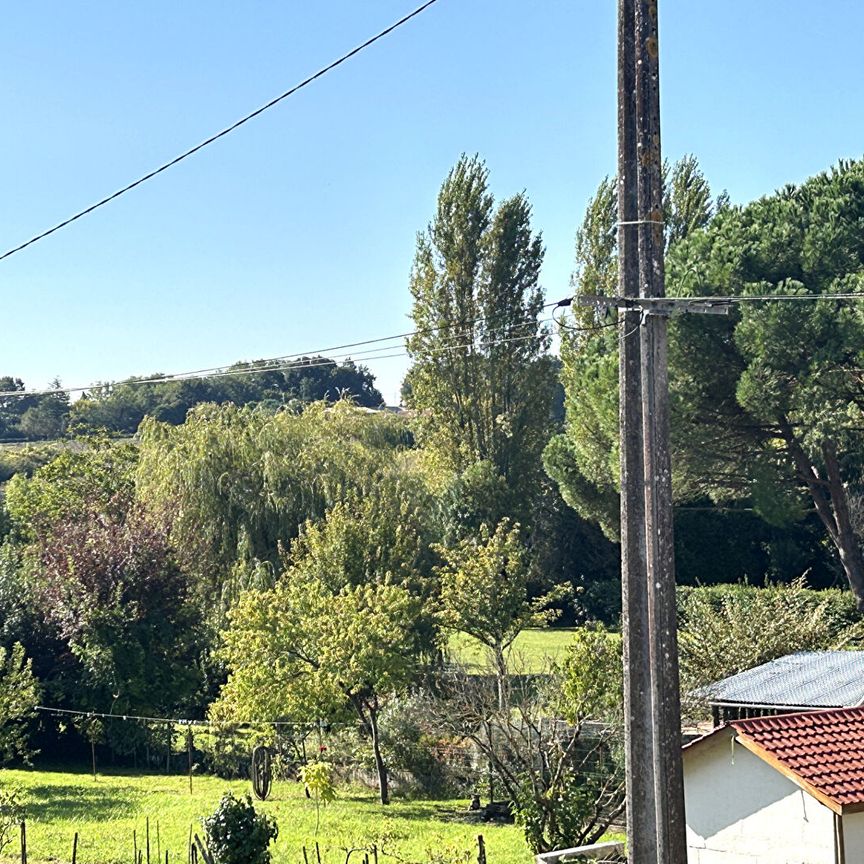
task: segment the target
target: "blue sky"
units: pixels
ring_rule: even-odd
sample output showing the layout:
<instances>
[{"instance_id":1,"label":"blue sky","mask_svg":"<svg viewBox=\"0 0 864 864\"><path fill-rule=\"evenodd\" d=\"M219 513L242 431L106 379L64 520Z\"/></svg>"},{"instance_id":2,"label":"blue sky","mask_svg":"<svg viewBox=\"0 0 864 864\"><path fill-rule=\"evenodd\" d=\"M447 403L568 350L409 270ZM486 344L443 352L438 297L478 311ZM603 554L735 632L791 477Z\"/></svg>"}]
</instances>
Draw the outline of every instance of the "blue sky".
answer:
<instances>
[{"instance_id":1,"label":"blue sky","mask_svg":"<svg viewBox=\"0 0 864 864\"><path fill-rule=\"evenodd\" d=\"M155 371L169 372L305 351L410 330L408 280L416 234L430 219L440 181L462 152L478 152L488 161L493 192L502 197L526 189L548 249L542 280L550 300L567 295L575 229L590 193L615 164L615 3L609 0L440 0L427 12L376 46L220 142L91 216L0 263L3 320L0 374L16 374L34 388L59 375L68 387ZM12 247L191 146L279 93L412 9L420 0L358 0L124 3L50 2L7 4L0 36L0 252ZM696 154L713 186L741 203L818 172L842 157L864 156L864 116L859 63L864 4L850 0L729 0L725 3L660 0L663 155ZM387 400L395 401L407 360L399 358L369 364Z\"/></svg>"}]
</instances>

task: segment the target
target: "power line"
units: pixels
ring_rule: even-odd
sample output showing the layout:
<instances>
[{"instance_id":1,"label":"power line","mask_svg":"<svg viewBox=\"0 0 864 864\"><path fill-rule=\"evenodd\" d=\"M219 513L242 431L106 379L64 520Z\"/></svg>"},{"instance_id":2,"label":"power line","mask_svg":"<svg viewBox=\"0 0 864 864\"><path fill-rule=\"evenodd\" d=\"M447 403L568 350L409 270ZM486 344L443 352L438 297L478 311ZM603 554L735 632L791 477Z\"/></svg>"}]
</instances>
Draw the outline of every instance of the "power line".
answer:
<instances>
[{"instance_id":1,"label":"power line","mask_svg":"<svg viewBox=\"0 0 864 864\"><path fill-rule=\"evenodd\" d=\"M363 357L364 353L371 356L375 352L396 349L397 345L385 345L378 349L344 355L340 357L328 356L334 352L351 348L391 342L417 335L438 332L454 328L472 327L478 323L486 321L493 316L479 316L469 320L413 330L387 336L353 342L316 350L283 355L254 361L247 367L232 369L221 366L208 367L189 371L156 375L146 378L129 378L118 381L85 386L19 391L0 391L0 398L23 398L35 396L81 393L106 387L167 383L178 381L256 374L269 371L283 371L296 368L310 368L332 364L341 359L370 360L387 359L409 355L403 350L389 355ZM569 305L569 298L544 304L541 309ZM517 328L532 325L536 327L555 319L549 318L515 325ZM323 358L310 363L306 358L311 356ZM471 346L466 344L458 347L464 349ZM491 333L504 328L492 328Z\"/></svg>"},{"instance_id":2,"label":"power line","mask_svg":"<svg viewBox=\"0 0 864 864\"><path fill-rule=\"evenodd\" d=\"M98 209L188 158L296 93L391 33L417 16L438 1L428 0L426 2L385 29L306 78L296 85L222 130L134 181L61 222L0 255L0 261L28 247Z\"/></svg>"},{"instance_id":3,"label":"power line","mask_svg":"<svg viewBox=\"0 0 864 864\"><path fill-rule=\"evenodd\" d=\"M130 722L156 723L211 728L216 728L227 725L236 726L261 726L268 725L310 729L317 728L319 724L315 722L302 722L273 719L255 720L234 720L224 723L218 723L206 720L194 720L182 718L157 717L128 714L117 714L74 709L67 709L38 705L33 709L43 713L60 716L70 716L99 719L109 719ZM328 722L324 725L330 727L341 726L350 727L357 724L351 723L338 723Z\"/></svg>"}]
</instances>

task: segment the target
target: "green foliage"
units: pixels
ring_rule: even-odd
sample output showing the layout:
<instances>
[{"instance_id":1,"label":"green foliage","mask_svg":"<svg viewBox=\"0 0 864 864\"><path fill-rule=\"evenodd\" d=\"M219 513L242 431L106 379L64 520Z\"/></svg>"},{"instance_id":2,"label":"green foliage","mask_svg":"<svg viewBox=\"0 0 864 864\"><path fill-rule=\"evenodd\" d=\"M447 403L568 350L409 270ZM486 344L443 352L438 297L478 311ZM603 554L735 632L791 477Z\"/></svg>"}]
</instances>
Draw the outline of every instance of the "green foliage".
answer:
<instances>
[{"instance_id":1,"label":"green foliage","mask_svg":"<svg viewBox=\"0 0 864 864\"><path fill-rule=\"evenodd\" d=\"M320 400L335 402L345 396L363 407L378 408L384 401L374 384L374 378L365 367L355 365L351 360L341 364L321 357L298 358L288 369L273 362L237 363L228 368L227 375L188 380L142 383L105 384L87 391L71 408L70 424L76 431L92 432L105 431L116 434L135 434L145 416L174 425L182 424L190 410L201 403L255 405L272 410L298 402L305 403ZM148 380L160 376L146 376Z\"/></svg>"},{"instance_id":2,"label":"green foliage","mask_svg":"<svg viewBox=\"0 0 864 864\"><path fill-rule=\"evenodd\" d=\"M546 625L559 614L549 606L567 595L564 585L533 601L528 601L526 589L528 575L527 552L521 538L519 525L511 526L507 519L500 521L491 535L485 524L481 525L477 538L464 539L454 547L436 547L446 563L439 569L441 585L440 604L440 621L445 628L470 635L488 647L493 653L497 669L501 672L504 666L504 650L510 646L523 629Z\"/></svg>"},{"instance_id":3,"label":"green foliage","mask_svg":"<svg viewBox=\"0 0 864 864\"><path fill-rule=\"evenodd\" d=\"M582 628L575 633L562 664L556 668L552 700L555 715L571 724L574 736L561 740L558 751L547 756L548 771L542 784L528 772L524 774L514 801L517 821L524 830L528 844L535 853L595 842L607 828L610 817L622 807L624 768L621 742L623 735L623 681L621 636L598 628ZM589 733L582 729L588 720L596 724Z\"/></svg>"},{"instance_id":4,"label":"green foliage","mask_svg":"<svg viewBox=\"0 0 864 864\"><path fill-rule=\"evenodd\" d=\"M704 588L679 589L679 645L683 694L741 671L797 651L832 650L861 646L864 636L864 629L851 592L836 590L814 591L799 580L791 585L777 585L764 588L742 585L721 585Z\"/></svg>"},{"instance_id":5,"label":"green foliage","mask_svg":"<svg viewBox=\"0 0 864 864\"><path fill-rule=\"evenodd\" d=\"M320 806L330 803L336 799L337 795L332 776L332 767L328 762L321 760L315 760L300 767L300 779L303 784L307 794L314 800L316 809L316 822L315 831L316 837L320 826Z\"/></svg>"},{"instance_id":6,"label":"green foliage","mask_svg":"<svg viewBox=\"0 0 864 864\"><path fill-rule=\"evenodd\" d=\"M575 329L562 329L563 382L565 390L566 431L552 439L544 454L546 469L559 485L564 499L583 517L599 524L608 537L617 539L619 515L618 492L618 331L613 326L587 333L584 329L614 323L614 318L601 318L591 309L577 309L574 313ZM617 206L616 181L606 177L589 203L576 239L576 264L572 281L576 293L613 296L617 293ZM666 165L664 203L668 247L673 248L692 232L708 224L718 208L717 202L712 203L708 185L693 157L685 157L670 168Z\"/></svg>"},{"instance_id":7,"label":"green foliage","mask_svg":"<svg viewBox=\"0 0 864 864\"><path fill-rule=\"evenodd\" d=\"M134 494L134 473L137 462L137 449L129 444L117 444L102 438L92 438L63 450L29 477L24 473L17 473L6 486L6 507L16 536L25 540L35 540L60 520L77 517L90 506L98 506L101 511L108 513L121 512L127 508Z\"/></svg>"},{"instance_id":8,"label":"green foliage","mask_svg":"<svg viewBox=\"0 0 864 864\"><path fill-rule=\"evenodd\" d=\"M216 864L269 864L271 857L269 849L270 843L278 837L277 825L264 814L256 813L250 797L246 797L245 802L234 797L229 791L222 798L215 812L203 821L207 844Z\"/></svg>"},{"instance_id":9,"label":"green foliage","mask_svg":"<svg viewBox=\"0 0 864 864\"><path fill-rule=\"evenodd\" d=\"M211 710L214 717L284 716L305 720L332 715L355 701L404 687L410 679L415 664L413 628L419 611L417 601L401 586L386 584L345 585L335 593L298 566L284 575L272 590L245 592L229 615L230 625L224 636L224 657L230 670L228 682Z\"/></svg>"},{"instance_id":10,"label":"green foliage","mask_svg":"<svg viewBox=\"0 0 864 864\"><path fill-rule=\"evenodd\" d=\"M20 825L26 814L23 798L23 794L20 788L13 786L9 788L0 788L0 854L16 838Z\"/></svg>"},{"instance_id":11,"label":"green foliage","mask_svg":"<svg viewBox=\"0 0 864 864\"><path fill-rule=\"evenodd\" d=\"M0 439L20 440L49 439L60 437L65 432L69 411L68 395L59 392L40 395L19 395L0 397ZM14 392L23 393L25 386L21 379L10 376L0 376L0 392ZM55 389L61 386L59 380L55 379L51 386Z\"/></svg>"},{"instance_id":12,"label":"green foliage","mask_svg":"<svg viewBox=\"0 0 864 864\"><path fill-rule=\"evenodd\" d=\"M409 439L403 420L385 413L363 411L346 402L331 405L316 403L300 413L270 413L231 406L198 406L182 426L174 427L149 420L142 425L138 493L149 508L167 513L172 520L171 539L182 568L192 577L203 608L220 616L243 588L269 587L281 557L307 520L321 520L329 508L353 496L363 497L403 470Z\"/></svg>"},{"instance_id":13,"label":"green foliage","mask_svg":"<svg viewBox=\"0 0 864 864\"><path fill-rule=\"evenodd\" d=\"M544 298L537 282L544 253L541 238L531 232L531 207L523 193L502 201L496 208L488 187L488 171L480 158L463 156L449 173L439 193L436 213L426 230L419 234L411 277L412 315L418 332L407 340L413 362L406 394L415 409L418 438L429 461L445 470L460 473L475 463L489 461L495 475L503 477L512 493L508 512L494 513L494 522L521 504L526 519L530 514L530 499L541 467L540 454L551 430L555 369L546 352L550 336L543 330L536 336Z\"/></svg>"},{"instance_id":14,"label":"green foliage","mask_svg":"<svg viewBox=\"0 0 864 864\"><path fill-rule=\"evenodd\" d=\"M560 716L575 724L590 720L601 721L619 728L623 720L623 676L621 635L598 628L583 627L576 630L566 652L565 658L559 669L562 679L558 709Z\"/></svg>"},{"instance_id":15,"label":"green foliage","mask_svg":"<svg viewBox=\"0 0 864 864\"><path fill-rule=\"evenodd\" d=\"M31 661L25 658L23 647L17 642L10 651L0 645L0 765L15 759L22 759L27 762L31 753L28 745L27 730L27 721L35 715L34 708L38 702L40 687L32 672Z\"/></svg>"}]
</instances>

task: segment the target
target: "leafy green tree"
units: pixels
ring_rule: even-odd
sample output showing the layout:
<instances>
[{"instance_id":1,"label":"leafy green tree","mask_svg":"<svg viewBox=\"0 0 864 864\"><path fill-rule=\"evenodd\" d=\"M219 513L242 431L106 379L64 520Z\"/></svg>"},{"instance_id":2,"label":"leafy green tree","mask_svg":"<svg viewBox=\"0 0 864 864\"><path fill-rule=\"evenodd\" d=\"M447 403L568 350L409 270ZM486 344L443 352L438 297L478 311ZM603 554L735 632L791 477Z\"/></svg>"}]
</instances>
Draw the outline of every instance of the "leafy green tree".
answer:
<instances>
[{"instance_id":1,"label":"leafy green tree","mask_svg":"<svg viewBox=\"0 0 864 864\"><path fill-rule=\"evenodd\" d=\"M381 699L407 686L416 668L415 625L419 610L418 602L405 588L384 582L343 587L335 593L300 567L288 572L271 590L245 592L229 615L230 627L225 633L224 657L230 670L228 681L210 712L215 719L254 715L283 716L304 721L332 716L350 706L371 738L382 804L390 803L388 775L381 750L378 726Z\"/></svg>"},{"instance_id":2,"label":"leafy green tree","mask_svg":"<svg viewBox=\"0 0 864 864\"><path fill-rule=\"evenodd\" d=\"M5 502L15 538L31 542L48 532L57 521L79 515L84 509L95 506L106 513L122 513L129 507L134 495L134 474L138 456L137 448L129 444L116 444L103 438L94 438L78 446L62 450L28 477L25 472L18 473L10 480L5 489Z\"/></svg>"},{"instance_id":3,"label":"leafy green tree","mask_svg":"<svg viewBox=\"0 0 864 864\"><path fill-rule=\"evenodd\" d=\"M243 587L272 585L281 557L306 521L321 519L329 508L355 494L362 498L405 470L410 440L403 419L384 412L366 412L344 401L331 405L317 402L298 413L283 411L276 413L232 406L201 405L193 410L184 424L176 427L149 419L142 426L137 488L140 497L152 510L167 513L172 524L171 540L183 569L193 577L203 607L219 616Z\"/></svg>"},{"instance_id":4,"label":"leafy green tree","mask_svg":"<svg viewBox=\"0 0 864 864\"><path fill-rule=\"evenodd\" d=\"M574 312L574 325L562 327L562 350L566 421L564 431L552 439L544 454L546 469L557 482L564 498L583 517L600 525L608 537L617 538L619 515L618 492L618 333L615 327L596 327L614 322L613 313L607 318L588 308L576 308ZM571 283L578 294L613 296L617 294L617 211L616 180L605 178L590 201L576 238L576 266ZM665 209L667 245L672 248L692 232L708 224L717 211L726 209L725 196L713 201L706 181L693 157L686 157L666 170Z\"/></svg>"},{"instance_id":5,"label":"leafy green tree","mask_svg":"<svg viewBox=\"0 0 864 864\"><path fill-rule=\"evenodd\" d=\"M223 375L176 381L153 381L157 374L138 381L102 384L90 390L72 406L70 423L76 431L94 432L104 430L112 433L135 434L145 416L174 425L182 424L191 408L203 403L270 406L275 409L297 401L304 403L325 400L332 403L347 398L364 407L377 408L383 404L383 398L374 385L374 377L364 366L348 361L339 363L319 356L300 358L287 365L271 361L241 362L228 367Z\"/></svg>"},{"instance_id":6,"label":"leafy green tree","mask_svg":"<svg viewBox=\"0 0 864 864\"><path fill-rule=\"evenodd\" d=\"M382 754L378 720L383 700L406 687L415 671L420 650L431 650L431 623L422 610L429 593L428 543L416 501L407 488L392 483L363 498L353 497L335 504L321 521L308 522L290 550L290 567L270 590L245 592L229 615L230 626L224 635L229 680L213 710L215 716L287 716L304 721L337 715L347 708L353 710L371 739L383 804L389 801L388 775Z\"/></svg>"},{"instance_id":7,"label":"leafy green tree","mask_svg":"<svg viewBox=\"0 0 864 864\"><path fill-rule=\"evenodd\" d=\"M17 758L27 760L30 754L27 738L27 721L34 716L34 710L39 698L39 685L33 674L31 661L25 657L23 646L16 642L9 651L0 645L0 765Z\"/></svg>"},{"instance_id":8,"label":"leafy green tree","mask_svg":"<svg viewBox=\"0 0 864 864\"><path fill-rule=\"evenodd\" d=\"M436 214L426 230L419 234L411 277L412 315L418 332L407 340L413 363L404 393L416 413L418 440L433 463L458 474L479 462L488 462L505 481L512 495L506 511L497 513L495 520L520 508L529 516L531 496L541 469L540 455L550 433L554 376L553 364L546 354L550 335L539 327L538 318L543 307L543 294L537 283L544 253L541 238L531 230L531 207L523 192L496 205L488 189L488 171L480 158L463 156L449 173L439 193Z\"/></svg>"},{"instance_id":9,"label":"leafy green tree","mask_svg":"<svg viewBox=\"0 0 864 864\"><path fill-rule=\"evenodd\" d=\"M864 311L859 303L832 297L846 293L861 293L864 286L864 237L858 227L864 220L864 163L852 162L741 208L726 208L707 229L676 245L670 257L669 281L676 294L746 297L797 296L801 300L741 302L725 320L697 321L695 316L676 322L670 343L676 433L675 445L684 491L707 494L716 500L748 498L768 522L780 523L802 517L808 506L814 507L860 606L864 609L864 560L849 512L849 488L862 477L864 445L860 369L864 360Z\"/></svg>"},{"instance_id":10,"label":"leafy green tree","mask_svg":"<svg viewBox=\"0 0 864 864\"><path fill-rule=\"evenodd\" d=\"M445 629L469 635L489 649L495 666L500 700L503 703L504 680L507 674L506 652L524 628L543 626L556 618L559 612L548 607L566 595L568 589L559 585L554 591L532 601L527 599L528 555L520 535L520 527L503 519L491 535L485 524L481 526L477 537L464 539L454 547L439 546L438 550L446 563L439 569L440 583L440 621Z\"/></svg>"}]
</instances>

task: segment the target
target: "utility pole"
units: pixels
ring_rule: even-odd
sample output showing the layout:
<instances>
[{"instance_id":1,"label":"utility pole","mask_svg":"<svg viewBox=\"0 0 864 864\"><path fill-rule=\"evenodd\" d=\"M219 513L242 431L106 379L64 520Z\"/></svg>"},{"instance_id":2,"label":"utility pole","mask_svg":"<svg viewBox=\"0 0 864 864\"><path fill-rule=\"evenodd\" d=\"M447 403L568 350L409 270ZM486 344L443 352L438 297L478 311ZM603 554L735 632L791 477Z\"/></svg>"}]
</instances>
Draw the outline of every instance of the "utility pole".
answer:
<instances>
[{"instance_id":1,"label":"utility pole","mask_svg":"<svg viewBox=\"0 0 864 864\"><path fill-rule=\"evenodd\" d=\"M647 566L651 644L652 700L654 709L653 755L658 857L659 864L686 864L686 836L681 749L681 729L673 526L671 461L669 449L669 401L666 315L650 311L641 330L643 441L645 484ZM665 296L663 194L660 122L658 12L657 0L636 0L635 30L636 52L636 104L640 295L644 298L661 298Z\"/></svg>"},{"instance_id":2,"label":"utility pole","mask_svg":"<svg viewBox=\"0 0 864 864\"><path fill-rule=\"evenodd\" d=\"M619 418L620 432L622 623L623 636L627 831L629 859L636 864L657 864L656 792L654 778L653 708L645 514L641 350L641 309L635 306L618 312L623 320L619 334ZM618 0L618 215L619 295L623 298L636 298L639 294L638 209L637 166L635 0Z\"/></svg>"},{"instance_id":3,"label":"utility pole","mask_svg":"<svg viewBox=\"0 0 864 864\"><path fill-rule=\"evenodd\" d=\"M627 763L628 854L631 864L685 864L686 853L682 766L672 510L667 353L667 318L675 306L659 299L665 296L662 167L660 144L658 14L657 0L618 0L618 189L619 313L623 319L619 340L621 473L622 577L625 681L625 743Z\"/></svg>"}]
</instances>

